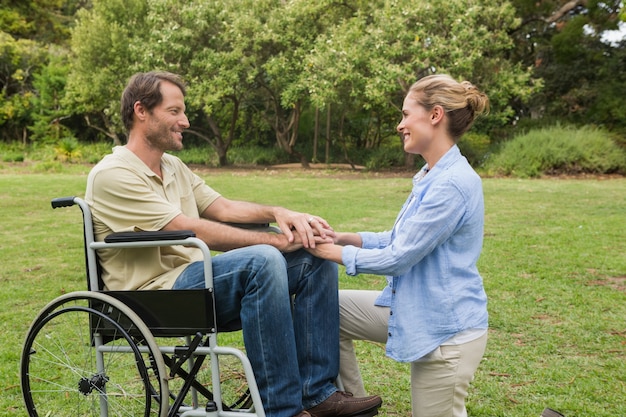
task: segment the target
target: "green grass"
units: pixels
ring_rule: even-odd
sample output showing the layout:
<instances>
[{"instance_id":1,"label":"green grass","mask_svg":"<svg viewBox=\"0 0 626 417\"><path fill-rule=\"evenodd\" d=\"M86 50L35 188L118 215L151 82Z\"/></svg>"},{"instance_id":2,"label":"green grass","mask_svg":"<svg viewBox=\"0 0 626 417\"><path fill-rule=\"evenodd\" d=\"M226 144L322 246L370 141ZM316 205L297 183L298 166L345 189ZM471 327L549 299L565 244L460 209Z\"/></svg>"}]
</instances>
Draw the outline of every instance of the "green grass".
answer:
<instances>
[{"instance_id":1,"label":"green grass","mask_svg":"<svg viewBox=\"0 0 626 417\"><path fill-rule=\"evenodd\" d=\"M626 178L606 180L542 180L485 179L486 221L484 250L479 264L489 298L491 332L486 354L471 389L467 407L470 416L534 417L548 406L570 416L614 417L626 415L626 186ZM52 197L83 194L88 166L73 166L47 171L0 166L0 306L0 416L24 415L19 383L19 358L24 337L34 316L45 304L64 292L85 289L80 217L78 208L51 210L49 202ZM323 216L338 230L383 230L390 227L411 186L410 173L404 178L381 178L373 174L337 175L333 172L266 171L212 171L202 174L215 189L230 197L277 204ZM383 346L361 342L357 346L367 389L384 397L382 416L410 416L408 367L384 357ZM382 288L385 279L372 275L349 277L341 271L341 288Z\"/></svg>"}]
</instances>

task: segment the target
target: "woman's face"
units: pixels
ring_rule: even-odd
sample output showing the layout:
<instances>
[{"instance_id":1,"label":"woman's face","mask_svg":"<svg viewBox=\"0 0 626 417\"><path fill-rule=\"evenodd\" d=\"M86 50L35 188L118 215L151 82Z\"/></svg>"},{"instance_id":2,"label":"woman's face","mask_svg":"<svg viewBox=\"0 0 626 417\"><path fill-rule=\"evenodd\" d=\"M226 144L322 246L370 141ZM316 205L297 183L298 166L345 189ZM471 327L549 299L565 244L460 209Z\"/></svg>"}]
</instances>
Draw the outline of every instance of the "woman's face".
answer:
<instances>
[{"instance_id":1,"label":"woman's face","mask_svg":"<svg viewBox=\"0 0 626 417\"><path fill-rule=\"evenodd\" d=\"M397 131L401 134L405 151L414 154L422 154L427 149L431 142L433 137L433 114L420 104L417 101L410 93L404 100L402 111L402 119L397 127Z\"/></svg>"}]
</instances>

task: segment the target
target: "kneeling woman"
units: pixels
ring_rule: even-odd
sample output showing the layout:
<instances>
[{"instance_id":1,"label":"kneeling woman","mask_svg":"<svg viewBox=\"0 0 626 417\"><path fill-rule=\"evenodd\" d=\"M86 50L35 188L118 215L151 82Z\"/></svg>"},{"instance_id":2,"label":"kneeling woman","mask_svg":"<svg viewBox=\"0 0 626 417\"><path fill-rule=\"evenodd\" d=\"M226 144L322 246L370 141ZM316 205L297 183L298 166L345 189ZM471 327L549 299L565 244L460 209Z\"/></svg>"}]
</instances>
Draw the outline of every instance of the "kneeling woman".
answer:
<instances>
[{"instance_id":1,"label":"kneeling woman","mask_svg":"<svg viewBox=\"0 0 626 417\"><path fill-rule=\"evenodd\" d=\"M458 82L446 75L432 75L419 80L410 89L403 103L402 119L397 128L402 137L405 151L421 155L427 163L413 178L413 188L390 231L383 232L337 233L334 244L320 244L310 251L317 256L344 264L348 275L364 273L387 275L388 285L381 291L340 290L341 377L346 390L360 397L365 394L353 347L352 340L368 340L386 343L386 354L394 360L411 363L412 412L414 417L461 417L467 415L465 404L469 385L485 351L488 325L487 300L477 265L482 247L484 219L484 206L481 179L461 154L456 144L472 124L476 116L488 111L488 98L469 82Z\"/></svg>"}]
</instances>

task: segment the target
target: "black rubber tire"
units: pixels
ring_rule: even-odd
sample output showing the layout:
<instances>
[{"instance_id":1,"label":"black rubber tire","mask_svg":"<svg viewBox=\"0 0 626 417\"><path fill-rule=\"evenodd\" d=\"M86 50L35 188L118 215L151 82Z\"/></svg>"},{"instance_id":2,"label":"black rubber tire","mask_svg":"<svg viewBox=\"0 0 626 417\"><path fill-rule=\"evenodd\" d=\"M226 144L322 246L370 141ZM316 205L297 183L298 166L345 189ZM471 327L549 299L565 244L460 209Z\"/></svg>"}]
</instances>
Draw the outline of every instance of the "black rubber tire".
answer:
<instances>
[{"instance_id":1,"label":"black rubber tire","mask_svg":"<svg viewBox=\"0 0 626 417\"><path fill-rule=\"evenodd\" d=\"M167 417L169 398L166 369L159 349L151 333L140 318L128 307L114 298L101 293L84 291L67 294L55 299L42 310L34 321L27 335L22 354L20 372L22 391L28 415L32 417L59 416L124 416ZM93 329L103 329L97 333L104 336L104 344L98 340ZM108 410L102 414L103 407Z\"/></svg>"}]
</instances>

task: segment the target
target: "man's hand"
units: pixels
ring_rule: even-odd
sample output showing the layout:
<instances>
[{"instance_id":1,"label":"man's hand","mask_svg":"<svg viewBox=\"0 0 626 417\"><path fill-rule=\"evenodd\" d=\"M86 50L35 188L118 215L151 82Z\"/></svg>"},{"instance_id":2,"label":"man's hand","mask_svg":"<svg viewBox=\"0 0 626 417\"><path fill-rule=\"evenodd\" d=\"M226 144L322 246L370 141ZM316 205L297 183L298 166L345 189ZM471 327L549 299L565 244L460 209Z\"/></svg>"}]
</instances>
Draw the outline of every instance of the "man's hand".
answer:
<instances>
[{"instance_id":1,"label":"man's hand","mask_svg":"<svg viewBox=\"0 0 626 417\"><path fill-rule=\"evenodd\" d=\"M304 213L295 212L281 207L276 207L274 215L276 222L287 239L289 243L297 244L299 241L300 247L309 248L314 248L317 243L332 242L335 236L333 229L324 219L318 216L314 216Z\"/></svg>"}]
</instances>

